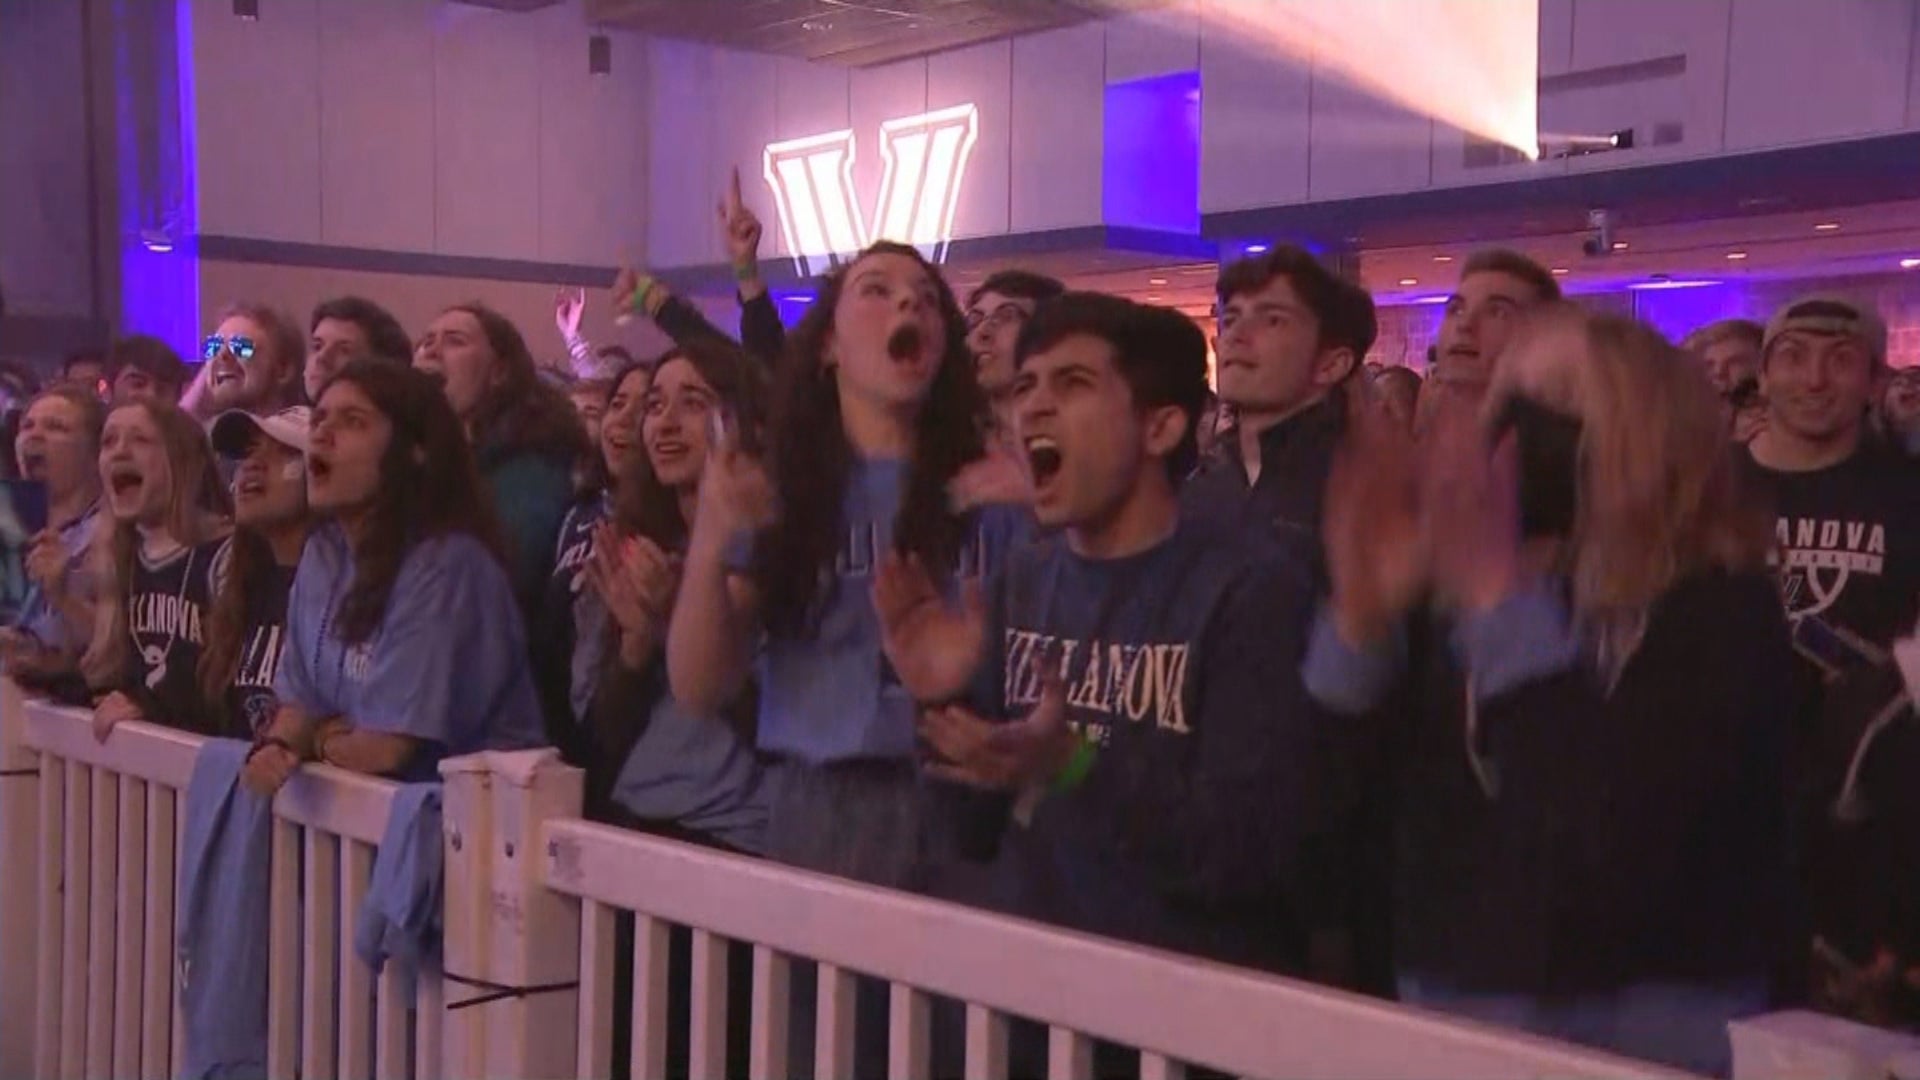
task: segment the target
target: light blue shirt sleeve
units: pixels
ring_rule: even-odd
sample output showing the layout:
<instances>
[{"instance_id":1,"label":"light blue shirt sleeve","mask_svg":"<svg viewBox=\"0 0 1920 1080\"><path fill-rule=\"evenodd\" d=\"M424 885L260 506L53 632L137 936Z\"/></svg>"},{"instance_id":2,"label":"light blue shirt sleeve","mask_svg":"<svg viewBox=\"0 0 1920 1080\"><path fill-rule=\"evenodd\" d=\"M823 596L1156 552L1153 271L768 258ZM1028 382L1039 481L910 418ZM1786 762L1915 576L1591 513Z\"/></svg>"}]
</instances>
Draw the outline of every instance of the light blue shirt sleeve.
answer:
<instances>
[{"instance_id":1,"label":"light blue shirt sleeve","mask_svg":"<svg viewBox=\"0 0 1920 1080\"><path fill-rule=\"evenodd\" d=\"M274 693L280 702L294 706L315 719L331 715L338 709L324 700L318 689L313 668L317 656L318 635L329 620L332 586L337 568L326 564L316 540L310 539L303 553L289 597L284 631L286 635L274 681Z\"/></svg>"},{"instance_id":2,"label":"light blue shirt sleeve","mask_svg":"<svg viewBox=\"0 0 1920 1080\"><path fill-rule=\"evenodd\" d=\"M1371 711L1385 700L1406 668L1406 631L1404 625L1396 626L1390 638L1372 647L1358 651L1345 643L1337 632L1330 606L1323 601L1316 613L1301 674L1307 693L1325 708L1338 713L1355 715Z\"/></svg>"},{"instance_id":3,"label":"light blue shirt sleeve","mask_svg":"<svg viewBox=\"0 0 1920 1080\"><path fill-rule=\"evenodd\" d=\"M1455 621L1451 642L1456 656L1469 674L1469 683L1478 702L1487 702L1532 681L1562 673L1579 663L1580 649L1567 608L1558 589L1543 581L1519 588L1490 610L1461 618Z\"/></svg>"},{"instance_id":4,"label":"light blue shirt sleeve","mask_svg":"<svg viewBox=\"0 0 1920 1080\"><path fill-rule=\"evenodd\" d=\"M539 724L519 607L505 572L478 542L461 534L426 541L408 556L389 598L384 621L350 720L360 729L406 735L439 745L449 756L497 746L495 726ZM538 745L516 737L516 745Z\"/></svg>"}]
</instances>

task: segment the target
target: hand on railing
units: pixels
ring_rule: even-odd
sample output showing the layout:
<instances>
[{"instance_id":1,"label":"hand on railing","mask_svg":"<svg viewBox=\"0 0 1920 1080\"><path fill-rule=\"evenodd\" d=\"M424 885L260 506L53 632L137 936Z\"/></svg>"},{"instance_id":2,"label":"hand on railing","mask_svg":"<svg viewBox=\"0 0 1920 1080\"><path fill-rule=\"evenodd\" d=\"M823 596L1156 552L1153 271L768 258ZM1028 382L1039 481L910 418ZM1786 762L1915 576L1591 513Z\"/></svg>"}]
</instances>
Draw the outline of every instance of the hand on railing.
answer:
<instances>
[{"instance_id":1,"label":"hand on railing","mask_svg":"<svg viewBox=\"0 0 1920 1080\"><path fill-rule=\"evenodd\" d=\"M259 744L250 752L241 776L242 783L251 791L263 797L271 798L284 786L301 764L299 757L288 743L279 739L270 739Z\"/></svg>"},{"instance_id":2,"label":"hand on railing","mask_svg":"<svg viewBox=\"0 0 1920 1080\"><path fill-rule=\"evenodd\" d=\"M97 741L104 743L116 725L125 721L141 721L146 719L140 706L126 694L116 691L101 701L94 710L92 726L94 735Z\"/></svg>"}]
</instances>

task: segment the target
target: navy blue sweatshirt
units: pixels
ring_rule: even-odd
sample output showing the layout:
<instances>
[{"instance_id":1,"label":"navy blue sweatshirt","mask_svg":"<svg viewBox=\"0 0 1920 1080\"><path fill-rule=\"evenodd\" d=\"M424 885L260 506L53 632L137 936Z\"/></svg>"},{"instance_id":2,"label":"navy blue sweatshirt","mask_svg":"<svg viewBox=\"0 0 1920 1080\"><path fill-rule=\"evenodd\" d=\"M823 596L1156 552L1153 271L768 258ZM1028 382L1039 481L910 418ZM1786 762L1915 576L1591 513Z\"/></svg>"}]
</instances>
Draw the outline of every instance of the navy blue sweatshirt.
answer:
<instances>
[{"instance_id":1,"label":"navy blue sweatshirt","mask_svg":"<svg viewBox=\"0 0 1920 1080\"><path fill-rule=\"evenodd\" d=\"M1304 963L1306 934L1318 916L1313 852L1331 807L1345 800L1336 771L1318 767L1315 742L1324 726L1297 677L1314 599L1309 574L1299 561L1247 540L1184 522L1170 539L1137 556L1103 561L1077 558L1057 536L1011 554L990 595L990 642L974 697L983 716L1023 717L1040 698L1039 661L1054 647L1061 649L1071 724L1101 746L1097 760L1080 788L1045 798L1026 829L1011 825L1001 852L1015 876L1015 913L1082 930L1258 968L1298 972Z\"/></svg>"}]
</instances>

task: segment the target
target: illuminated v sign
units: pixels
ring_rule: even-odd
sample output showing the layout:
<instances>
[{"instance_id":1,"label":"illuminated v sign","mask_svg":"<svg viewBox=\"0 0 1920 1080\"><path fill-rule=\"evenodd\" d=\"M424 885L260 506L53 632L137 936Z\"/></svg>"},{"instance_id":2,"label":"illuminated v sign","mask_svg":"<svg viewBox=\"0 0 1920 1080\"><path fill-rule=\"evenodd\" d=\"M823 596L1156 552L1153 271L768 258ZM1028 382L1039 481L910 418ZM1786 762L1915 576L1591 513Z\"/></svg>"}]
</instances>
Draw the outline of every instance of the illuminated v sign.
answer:
<instances>
[{"instance_id":1,"label":"illuminated v sign","mask_svg":"<svg viewBox=\"0 0 1920 1080\"><path fill-rule=\"evenodd\" d=\"M897 241L928 249L932 260L940 261L950 237L962 179L977 135L977 109L969 104L882 123L878 148L885 169L872 219L865 217L851 182L856 140L852 129L772 144L764 152L764 176L774 194L785 241L801 274L813 273L813 261L824 267L879 240Z\"/></svg>"}]
</instances>

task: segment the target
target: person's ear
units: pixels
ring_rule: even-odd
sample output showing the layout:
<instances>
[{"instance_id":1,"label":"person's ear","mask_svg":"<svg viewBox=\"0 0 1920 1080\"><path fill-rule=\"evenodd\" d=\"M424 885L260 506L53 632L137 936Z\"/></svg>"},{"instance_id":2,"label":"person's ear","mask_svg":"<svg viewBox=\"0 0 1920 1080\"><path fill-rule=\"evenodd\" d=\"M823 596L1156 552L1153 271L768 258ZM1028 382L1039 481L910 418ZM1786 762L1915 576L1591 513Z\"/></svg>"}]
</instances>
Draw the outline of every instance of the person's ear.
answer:
<instances>
[{"instance_id":1,"label":"person's ear","mask_svg":"<svg viewBox=\"0 0 1920 1080\"><path fill-rule=\"evenodd\" d=\"M1179 447L1189 431L1190 426L1186 411L1177 405L1165 405L1148 410L1145 417L1145 445L1149 454L1156 457L1169 457Z\"/></svg>"}]
</instances>

